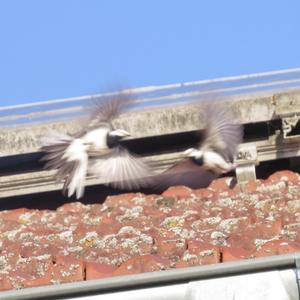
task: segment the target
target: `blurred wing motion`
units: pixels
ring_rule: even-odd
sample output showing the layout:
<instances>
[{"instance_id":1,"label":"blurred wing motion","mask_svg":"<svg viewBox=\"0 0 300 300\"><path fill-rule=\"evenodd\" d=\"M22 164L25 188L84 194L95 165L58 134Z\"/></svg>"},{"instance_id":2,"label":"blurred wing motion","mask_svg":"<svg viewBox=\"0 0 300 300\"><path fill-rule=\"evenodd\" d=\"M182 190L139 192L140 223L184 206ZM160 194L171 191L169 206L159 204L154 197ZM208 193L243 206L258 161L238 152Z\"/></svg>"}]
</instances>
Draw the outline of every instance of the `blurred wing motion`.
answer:
<instances>
[{"instance_id":1,"label":"blurred wing motion","mask_svg":"<svg viewBox=\"0 0 300 300\"><path fill-rule=\"evenodd\" d=\"M77 199L83 196L84 190L85 180L88 164L88 156L86 151L86 147L81 139L74 139L69 136L55 133L51 137L51 135L44 140L44 145L40 148L47 153L41 160L46 161L45 168L50 169L57 169L56 177L56 181L65 180L63 188L63 193L67 193L68 197L69 197L76 193Z\"/></svg>"},{"instance_id":2,"label":"blurred wing motion","mask_svg":"<svg viewBox=\"0 0 300 300\"><path fill-rule=\"evenodd\" d=\"M112 149L111 153L107 155L100 158L96 159L90 161L89 172L90 173L98 177L103 179L115 188L126 189L132 189L149 186L151 182L150 178L151 172L146 163L140 158L138 158L129 153L127 150L119 146Z\"/></svg>"},{"instance_id":3,"label":"blurred wing motion","mask_svg":"<svg viewBox=\"0 0 300 300\"><path fill-rule=\"evenodd\" d=\"M204 114L205 122L204 139L199 148L204 151L211 150L216 152L223 156L225 160L232 161L238 145L242 142L243 133L242 126L233 122L234 116L230 110L224 106L222 106L214 101L206 105L203 110Z\"/></svg>"},{"instance_id":4,"label":"blurred wing motion","mask_svg":"<svg viewBox=\"0 0 300 300\"><path fill-rule=\"evenodd\" d=\"M129 103L132 103L134 99L130 94L119 93L114 95L106 95L100 99L94 101L86 108L90 114L88 122L78 134L74 138L64 134L53 132L47 137L42 140L42 145L41 150L47 153L41 160L47 162L45 167L49 169L57 169L56 180L59 181L64 180L63 192L66 192L69 197L76 193L76 197L79 198L83 196L86 176L88 171L90 156L97 156L99 163L95 165L102 169L100 174L104 175L107 173L108 180L125 180L128 175L130 180L136 176L140 176L144 174L144 165L140 160L134 159L128 152L126 156L123 152L108 148L107 141L107 132L112 130L112 120L122 113ZM129 167L130 163L133 166ZM116 156L121 155L121 157Z\"/></svg>"},{"instance_id":5,"label":"blurred wing motion","mask_svg":"<svg viewBox=\"0 0 300 300\"><path fill-rule=\"evenodd\" d=\"M86 130L91 130L102 126L107 125L111 126L111 121L118 116L127 109L128 105L134 103L135 99L132 94L118 93L119 94L108 95L104 97L98 98L100 99L95 99L87 109L90 114L90 118Z\"/></svg>"},{"instance_id":6,"label":"blurred wing motion","mask_svg":"<svg viewBox=\"0 0 300 300\"><path fill-rule=\"evenodd\" d=\"M161 174L154 177L153 182L154 180L154 188L160 192L166 189L171 186L182 185L189 187L193 189L207 187L214 179L218 177L215 173L202 166L196 165L192 160L188 159L184 159L179 162L171 167Z\"/></svg>"},{"instance_id":7,"label":"blurred wing motion","mask_svg":"<svg viewBox=\"0 0 300 300\"><path fill-rule=\"evenodd\" d=\"M204 130L204 139L198 146L199 153L201 150L203 163L201 164L191 158L185 158L161 174L155 177L155 186L161 190L173 185L185 185L192 188L201 188L206 187L216 178L221 174L229 171L233 168L232 162L236 151L239 144L242 140L242 126L234 123L233 114L227 109L214 101L212 101L203 108L205 129ZM221 171L224 166L224 171L222 172Z\"/></svg>"}]
</instances>

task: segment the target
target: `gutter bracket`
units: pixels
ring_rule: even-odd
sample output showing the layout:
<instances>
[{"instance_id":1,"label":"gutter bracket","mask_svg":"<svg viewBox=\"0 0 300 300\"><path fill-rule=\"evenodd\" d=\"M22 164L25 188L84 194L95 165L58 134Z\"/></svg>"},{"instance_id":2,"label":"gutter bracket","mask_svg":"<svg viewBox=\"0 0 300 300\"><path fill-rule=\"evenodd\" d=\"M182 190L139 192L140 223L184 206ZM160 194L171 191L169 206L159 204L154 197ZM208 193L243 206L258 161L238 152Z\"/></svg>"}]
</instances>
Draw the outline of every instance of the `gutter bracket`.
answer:
<instances>
[{"instance_id":1,"label":"gutter bracket","mask_svg":"<svg viewBox=\"0 0 300 300\"><path fill-rule=\"evenodd\" d=\"M281 118L282 127L283 137L285 139L289 139L293 138L300 137L300 134L290 135L289 135L292 131L297 125L300 119L300 114L296 113L295 113L291 115L282 115Z\"/></svg>"},{"instance_id":2,"label":"gutter bracket","mask_svg":"<svg viewBox=\"0 0 300 300\"><path fill-rule=\"evenodd\" d=\"M240 145L236 156L234 160L236 167L235 172L236 170L236 176L238 184L246 183L250 180L256 180L256 171L255 167L259 163L257 159L257 149L255 144L244 144Z\"/></svg>"}]
</instances>

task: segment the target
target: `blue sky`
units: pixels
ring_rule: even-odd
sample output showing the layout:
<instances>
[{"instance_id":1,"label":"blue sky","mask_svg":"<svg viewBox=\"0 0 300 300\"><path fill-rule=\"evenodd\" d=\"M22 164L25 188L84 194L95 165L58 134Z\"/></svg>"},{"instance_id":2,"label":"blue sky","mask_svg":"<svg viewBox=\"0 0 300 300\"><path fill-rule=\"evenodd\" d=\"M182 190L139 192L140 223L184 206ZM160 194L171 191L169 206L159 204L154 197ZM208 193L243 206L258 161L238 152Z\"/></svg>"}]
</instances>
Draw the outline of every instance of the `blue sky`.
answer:
<instances>
[{"instance_id":1,"label":"blue sky","mask_svg":"<svg viewBox=\"0 0 300 300\"><path fill-rule=\"evenodd\" d=\"M170 0L42 0L0 0L0 35L1 39L0 56L0 105L14 104L83 95L100 92L115 82L122 82L132 87L181 82L296 67L300 67L300 0L260 0L244 1L188 0L184 1Z\"/></svg>"}]
</instances>

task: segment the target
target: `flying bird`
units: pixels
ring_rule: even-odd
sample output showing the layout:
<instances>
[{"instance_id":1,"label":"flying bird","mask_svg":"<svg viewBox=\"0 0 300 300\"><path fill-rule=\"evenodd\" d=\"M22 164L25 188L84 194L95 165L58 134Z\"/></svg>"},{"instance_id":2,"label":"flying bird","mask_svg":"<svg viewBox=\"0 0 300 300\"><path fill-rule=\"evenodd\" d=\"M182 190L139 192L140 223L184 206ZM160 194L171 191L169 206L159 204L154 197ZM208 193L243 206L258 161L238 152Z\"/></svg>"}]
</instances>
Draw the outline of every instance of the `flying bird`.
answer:
<instances>
[{"instance_id":1,"label":"flying bird","mask_svg":"<svg viewBox=\"0 0 300 300\"><path fill-rule=\"evenodd\" d=\"M107 96L103 101L98 100L91 104L87 108L90 113L90 117L87 123L78 134L73 137L72 136L55 132L43 140L41 150L47 153L43 156L42 161L46 161L45 168L50 169L57 169L56 176L57 181L64 181L63 194L67 192L68 198L76 192L77 199L82 197L84 193L85 182L87 174L95 175L109 183L115 188L126 189L138 188L147 184L146 178L150 173L148 166L142 159L137 157L130 153L127 149L120 145L120 141L131 135L126 130L114 128L112 121L122 113L128 105L134 103L134 98L130 95L123 93Z\"/></svg>"},{"instance_id":2,"label":"flying bird","mask_svg":"<svg viewBox=\"0 0 300 300\"><path fill-rule=\"evenodd\" d=\"M202 134L204 137L194 148L189 148L183 152L183 159L156 177L155 184L158 189L164 189L173 185L185 185L194 188L199 188L208 186L213 180L222 174L232 171L235 167L233 160L238 146L242 141L243 131L242 126L234 122L234 117L231 111L223 105L214 101L211 101L203 107L203 115L205 128ZM199 130L199 137L201 133Z\"/></svg>"}]
</instances>

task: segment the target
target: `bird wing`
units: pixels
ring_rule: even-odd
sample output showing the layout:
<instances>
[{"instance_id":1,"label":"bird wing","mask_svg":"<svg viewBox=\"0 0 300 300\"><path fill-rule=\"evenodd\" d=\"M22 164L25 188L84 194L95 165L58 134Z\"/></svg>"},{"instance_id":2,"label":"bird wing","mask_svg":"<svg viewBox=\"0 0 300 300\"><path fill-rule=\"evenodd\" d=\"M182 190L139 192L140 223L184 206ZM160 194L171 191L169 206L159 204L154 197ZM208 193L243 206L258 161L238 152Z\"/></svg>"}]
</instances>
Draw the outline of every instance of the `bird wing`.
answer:
<instances>
[{"instance_id":1,"label":"bird wing","mask_svg":"<svg viewBox=\"0 0 300 300\"><path fill-rule=\"evenodd\" d=\"M145 187L150 185L150 178L151 172L144 160L130 154L127 150L120 146L119 146L112 149L111 153L105 155L100 158L96 159L91 159L89 167L89 173L98 176L99 178L103 178L106 182L116 188L125 189L136 189L141 187Z\"/></svg>"},{"instance_id":2,"label":"bird wing","mask_svg":"<svg viewBox=\"0 0 300 300\"><path fill-rule=\"evenodd\" d=\"M87 108L90 113L90 118L88 122L78 134L73 138L67 135L61 134L56 132L51 134L44 140L41 150L47 153L41 160L47 161L45 167L49 169L58 169L56 176L58 180L65 180L63 192L68 191L68 196L72 195L76 192L77 199L83 195L86 174L88 169L89 157L97 156L99 161L104 162L105 169L109 161L117 161L121 166L119 170L123 175L116 178L117 180L123 176L130 179L142 173L143 167L142 162L129 155L124 155L124 152L116 153L119 151L107 149L94 149L93 144L89 141L83 139L94 129L105 128L112 129L112 120L120 114L129 104L133 102L133 96L127 92L124 92L107 94L100 98L93 101ZM129 163L129 159L133 169L125 166L126 162ZM118 154L122 155L125 160L117 157ZM103 157L108 157L108 161L99 158ZM110 175L112 172L108 172ZM119 175L114 173L114 175Z\"/></svg>"},{"instance_id":3,"label":"bird wing","mask_svg":"<svg viewBox=\"0 0 300 300\"><path fill-rule=\"evenodd\" d=\"M86 151L86 147L81 139L73 139L72 137L58 133L53 134L55 135L50 135L44 140L45 144L40 149L46 153L41 160L46 161L45 168L48 169L57 169L56 178L57 181L65 180L63 188L63 193L67 193L69 197L76 193L77 199L83 196L88 163L88 155Z\"/></svg>"},{"instance_id":4,"label":"bird wing","mask_svg":"<svg viewBox=\"0 0 300 300\"><path fill-rule=\"evenodd\" d=\"M114 118L118 117L121 113L125 111L127 107L135 101L135 99L131 93L126 93L118 92L120 93L109 94L97 99L94 99L91 104L87 109L90 115L87 126L86 125L85 131L88 131L92 129L104 126L107 127L107 126L112 127L111 123Z\"/></svg>"},{"instance_id":5,"label":"bird wing","mask_svg":"<svg viewBox=\"0 0 300 300\"><path fill-rule=\"evenodd\" d=\"M171 186L182 185L187 186L191 188L200 188L207 187L214 179L218 177L215 173L207 169L203 166L196 165L191 159L183 159L162 173L158 175L153 178L153 185L156 190L161 191L166 189Z\"/></svg>"},{"instance_id":6,"label":"bird wing","mask_svg":"<svg viewBox=\"0 0 300 300\"><path fill-rule=\"evenodd\" d=\"M243 130L241 125L233 122L234 116L230 109L214 101L209 103L203 109L206 127L204 131L204 139L200 145L200 149L205 150L212 150L217 152L221 155L226 159L231 161L237 149L237 146L242 142Z\"/></svg>"},{"instance_id":7,"label":"bird wing","mask_svg":"<svg viewBox=\"0 0 300 300\"><path fill-rule=\"evenodd\" d=\"M70 144L73 140L71 136L54 131L51 131L50 134L49 134L41 139L41 146L40 150L46 153L41 159L41 161L48 161L48 162L45 166L49 168L56 168L61 164L61 160L66 150Z\"/></svg>"}]
</instances>

